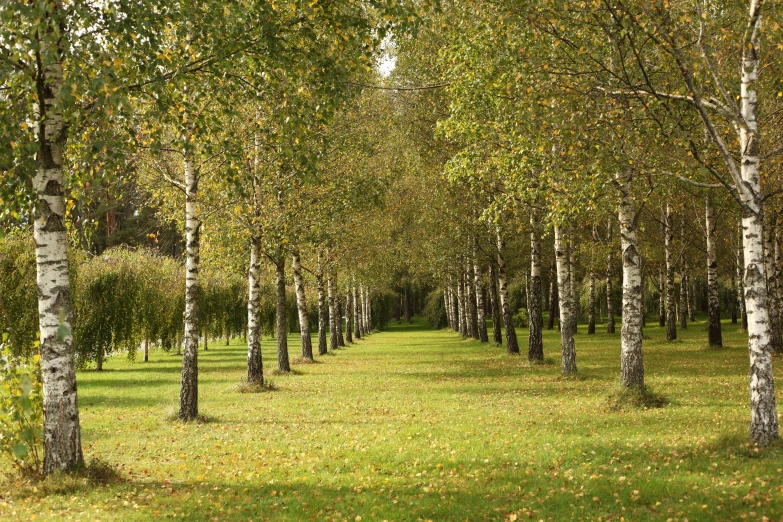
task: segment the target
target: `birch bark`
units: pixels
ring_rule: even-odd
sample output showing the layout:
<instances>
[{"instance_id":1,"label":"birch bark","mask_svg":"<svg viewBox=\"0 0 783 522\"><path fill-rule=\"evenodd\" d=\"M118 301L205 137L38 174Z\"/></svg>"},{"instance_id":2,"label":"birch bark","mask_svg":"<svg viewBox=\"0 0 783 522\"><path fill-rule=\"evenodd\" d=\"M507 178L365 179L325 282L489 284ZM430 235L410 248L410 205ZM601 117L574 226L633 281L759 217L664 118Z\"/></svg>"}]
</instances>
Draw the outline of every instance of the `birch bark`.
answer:
<instances>
[{"instance_id":1,"label":"birch bark","mask_svg":"<svg viewBox=\"0 0 783 522\"><path fill-rule=\"evenodd\" d=\"M472 254L473 268L475 279L475 290L478 332L478 338L481 343L488 343L488 338L486 324L484 300L484 287L482 274L480 265L478 263L477 247L474 240Z\"/></svg>"},{"instance_id":2,"label":"birch bark","mask_svg":"<svg viewBox=\"0 0 783 522\"><path fill-rule=\"evenodd\" d=\"M250 250L250 262L248 276L248 315L247 338L248 344L247 369L247 384L263 384L263 368L261 350L261 317L260 252L260 239L254 235L251 239Z\"/></svg>"},{"instance_id":3,"label":"birch bark","mask_svg":"<svg viewBox=\"0 0 783 522\"><path fill-rule=\"evenodd\" d=\"M333 350L337 349L339 345L337 330L338 326L337 322L338 322L336 307L336 291L334 287L333 274L331 269L327 269L327 291L329 307L330 344L330 349Z\"/></svg>"},{"instance_id":4,"label":"birch bark","mask_svg":"<svg viewBox=\"0 0 783 522\"><path fill-rule=\"evenodd\" d=\"M574 335L573 306L573 298L571 280L572 276L570 268L570 246L567 236L561 226L555 226L554 231L554 243L558 289L560 304L560 321L562 364L562 375L569 375L577 372Z\"/></svg>"},{"instance_id":5,"label":"birch bark","mask_svg":"<svg viewBox=\"0 0 783 522\"><path fill-rule=\"evenodd\" d=\"M185 227L186 237L186 280L184 326L184 344L182 360L181 387L178 418L182 420L192 420L198 417L198 359L199 330L198 319L199 296L200 234L200 223L198 197L198 175L190 151L186 150L184 163L185 179L186 213Z\"/></svg>"},{"instance_id":6,"label":"birch bark","mask_svg":"<svg viewBox=\"0 0 783 522\"><path fill-rule=\"evenodd\" d=\"M541 267L541 234L539 217L537 211L531 211L530 216L530 242L531 252L530 273L529 312L528 361L544 361L542 330L543 329Z\"/></svg>"},{"instance_id":7,"label":"birch bark","mask_svg":"<svg viewBox=\"0 0 783 522\"><path fill-rule=\"evenodd\" d=\"M372 332L373 328L372 315L372 309L371 292L369 286L365 287L366 299L366 304L365 308L366 312L366 317L367 329L368 333Z\"/></svg>"},{"instance_id":8,"label":"birch bark","mask_svg":"<svg viewBox=\"0 0 783 522\"><path fill-rule=\"evenodd\" d=\"M278 370L283 373L290 373L290 365L287 341L287 319L286 296L285 273L285 257L281 251L277 257L275 264L276 268L276 332L277 340Z\"/></svg>"},{"instance_id":9,"label":"birch bark","mask_svg":"<svg viewBox=\"0 0 783 522\"><path fill-rule=\"evenodd\" d=\"M468 335L466 316L467 316L466 311L464 289L464 274L461 270L458 282L458 305L459 327L459 331L462 337L466 338Z\"/></svg>"},{"instance_id":10,"label":"birch bark","mask_svg":"<svg viewBox=\"0 0 783 522\"><path fill-rule=\"evenodd\" d=\"M342 297L338 291L336 277L335 278L335 286L334 288L336 296L336 323L338 342L338 346L342 347L346 346L343 334L342 327L342 322L344 309L344 305Z\"/></svg>"},{"instance_id":11,"label":"birch bark","mask_svg":"<svg viewBox=\"0 0 783 522\"><path fill-rule=\"evenodd\" d=\"M501 307L506 335L507 353L511 355L517 355L520 353L510 308L509 297L506 276L505 241L499 229L496 231L496 237L498 253L498 269L499 299Z\"/></svg>"},{"instance_id":12,"label":"birch bark","mask_svg":"<svg viewBox=\"0 0 783 522\"><path fill-rule=\"evenodd\" d=\"M350 286L346 286L345 303L345 325L346 335L345 335L347 343L353 343L352 323L353 313L352 298L352 294Z\"/></svg>"},{"instance_id":13,"label":"birch bark","mask_svg":"<svg viewBox=\"0 0 783 522\"><path fill-rule=\"evenodd\" d=\"M664 238L666 273L666 333L668 341L676 340L677 336L676 329L677 318L676 313L675 288L674 275L675 274L673 246L673 227L671 206L667 203L664 216L665 235Z\"/></svg>"},{"instance_id":14,"label":"birch bark","mask_svg":"<svg viewBox=\"0 0 783 522\"><path fill-rule=\"evenodd\" d=\"M357 288L354 286L352 291L353 293L353 308L354 330L354 336L356 339L360 339L362 335L360 328L360 306Z\"/></svg>"},{"instance_id":15,"label":"birch bark","mask_svg":"<svg viewBox=\"0 0 783 522\"><path fill-rule=\"evenodd\" d=\"M638 249L637 224L637 212L630 192L631 172L623 172L616 176L621 193L621 197L618 214L619 219L623 269L623 295L621 337L621 370L620 381L622 386L644 389L644 370L642 344L643 312L641 262Z\"/></svg>"},{"instance_id":16,"label":"birch bark","mask_svg":"<svg viewBox=\"0 0 783 522\"><path fill-rule=\"evenodd\" d=\"M710 346L722 347L722 338L718 292L718 284L717 261L714 240L716 226L714 216L714 211L709 196L705 196L705 205L706 239L707 273L708 311L708 338Z\"/></svg>"},{"instance_id":17,"label":"birch bark","mask_svg":"<svg viewBox=\"0 0 783 522\"><path fill-rule=\"evenodd\" d=\"M297 251L292 252L292 258L295 288L301 340L302 359L313 361L313 352L309 321L301 263L300 253Z\"/></svg>"},{"instance_id":18,"label":"birch bark","mask_svg":"<svg viewBox=\"0 0 783 522\"><path fill-rule=\"evenodd\" d=\"M33 232L35 244L43 402L43 416L44 474L74 470L84 465L78 405L72 328L74 313L69 275L68 244L65 223L65 202L63 192L63 152L67 139L67 130L58 98L63 82L61 50L47 47L52 32L48 32L40 41L39 54L50 57L51 61L38 60L42 65L36 83L37 103L35 107L36 124L35 129L38 150L36 158L36 172L32 182L36 197Z\"/></svg>"},{"instance_id":19,"label":"birch bark","mask_svg":"<svg viewBox=\"0 0 783 522\"><path fill-rule=\"evenodd\" d=\"M318 257L316 279L318 298L318 351L319 355L325 355L327 352L326 327L327 323L327 309L323 277L323 267L321 259L321 253L319 252Z\"/></svg>"},{"instance_id":20,"label":"birch bark","mask_svg":"<svg viewBox=\"0 0 783 522\"><path fill-rule=\"evenodd\" d=\"M494 263L490 263L490 296L492 312L493 336L493 340L495 344L502 345L501 317L501 310L499 300L497 285L497 270Z\"/></svg>"}]
</instances>

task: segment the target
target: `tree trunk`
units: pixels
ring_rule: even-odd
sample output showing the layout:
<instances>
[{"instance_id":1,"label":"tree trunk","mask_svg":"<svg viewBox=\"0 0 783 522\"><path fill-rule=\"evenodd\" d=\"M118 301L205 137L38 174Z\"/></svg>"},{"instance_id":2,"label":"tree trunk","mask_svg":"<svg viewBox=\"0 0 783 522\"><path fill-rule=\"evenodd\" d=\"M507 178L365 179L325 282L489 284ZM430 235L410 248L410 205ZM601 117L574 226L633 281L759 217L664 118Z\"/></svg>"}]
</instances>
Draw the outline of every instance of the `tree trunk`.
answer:
<instances>
[{"instance_id":1,"label":"tree trunk","mask_svg":"<svg viewBox=\"0 0 783 522\"><path fill-rule=\"evenodd\" d=\"M286 291L285 276L285 257L281 251L277 257L276 268L276 324L278 363L278 370L283 373L290 372L290 365L287 342L287 333L288 335L287 322Z\"/></svg>"},{"instance_id":2,"label":"tree trunk","mask_svg":"<svg viewBox=\"0 0 783 522\"><path fill-rule=\"evenodd\" d=\"M687 322L688 318L687 313L687 275L688 269L686 247L687 246L686 237L685 221L684 215L680 222L681 249L680 254L680 278L679 309L679 317L681 329L687 329Z\"/></svg>"},{"instance_id":3,"label":"tree trunk","mask_svg":"<svg viewBox=\"0 0 783 522\"><path fill-rule=\"evenodd\" d=\"M44 103L35 105L36 126L35 131L38 148L36 160L36 173L32 181L36 195L35 216L33 231L36 257L42 386L43 384L43 414L44 474L74 470L84 465L81 443L72 329L74 313L69 275L68 242L65 224L65 202L63 194L63 151L67 138L67 127L63 119L61 104L57 99L63 83L63 71L59 49L47 49L46 39L52 37L50 28L40 42L40 53L54 58L51 62L44 62L36 80L36 99ZM56 3L52 9L61 9Z\"/></svg>"},{"instance_id":4,"label":"tree trunk","mask_svg":"<svg viewBox=\"0 0 783 522\"><path fill-rule=\"evenodd\" d=\"M346 333L345 335L347 343L353 343L352 324L352 314L353 310L352 301L352 295L351 291L350 286L346 286L345 303L345 329Z\"/></svg>"},{"instance_id":5,"label":"tree trunk","mask_svg":"<svg viewBox=\"0 0 783 522\"><path fill-rule=\"evenodd\" d=\"M250 261L248 276L248 314L247 339L248 345L247 368L247 384L264 384L261 345L261 267L260 241L258 237L251 238Z\"/></svg>"},{"instance_id":6,"label":"tree trunk","mask_svg":"<svg viewBox=\"0 0 783 522\"><path fill-rule=\"evenodd\" d=\"M302 358L306 360L313 360L313 354L308 313L304 284L304 279L302 275L301 260L299 253L295 250L292 255L293 268L297 306L300 329L302 354Z\"/></svg>"},{"instance_id":7,"label":"tree trunk","mask_svg":"<svg viewBox=\"0 0 783 522\"><path fill-rule=\"evenodd\" d=\"M708 334L709 346L722 347L722 338L718 290L718 283L717 262L714 241L715 227L714 212L708 195L705 200L706 242L707 268L708 310Z\"/></svg>"},{"instance_id":8,"label":"tree trunk","mask_svg":"<svg viewBox=\"0 0 783 522\"><path fill-rule=\"evenodd\" d=\"M459 327L459 332L464 339L468 336L468 330L466 316L467 317L465 300L464 281L464 274L461 270L458 283L458 305Z\"/></svg>"},{"instance_id":9,"label":"tree trunk","mask_svg":"<svg viewBox=\"0 0 783 522\"><path fill-rule=\"evenodd\" d=\"M477 315L478 337L481 343L488 343L488 338L486 324L484 300L484 286L481 268L478 263L477 246L475 241L473 241L473 256L472 254L475 283L476 307Z\"/></svg>"},{"instance_id":10,"label":"tree trunk","mask_svg":"<svg viewBox=\"0 0 783 522\"><path fill-rule=\"evenodd\" d=\"M659 326L664 327L666 326L666 317L665 294L665 272L662 267L659 270L659 303L658 312L659 322Z\"/></svg>"},{"instance_id":11,"label":"tree trunk","mask_svg":"<svg viewBox=\"0 0 783 522\"><path fill-rule=\"evenodd\" d=\"M596 318L595 307L596 303L595 296L595 288L594 257L591 249L589 279L588 311L588 335L595 334L596 328ZM595 224L592 225L592 239L594 244L598 244L597 230Z\"/></svg>"},{"instance_id":12,"label":"tree trunk","mask_svg":"<svg viewBox=\"0 0 783 522\"><path fill-rule=\"evenodd\" d=\"M683 259L680 278L681 277L679 301L680 329L687 329L688 318L688 314L687 283L687 262Z\"/></svg>"},{"instance_id":13,"label":"tree trunk","mask_svg":"<svg viewBox=\"0 0 783 522\"><path fill-rule=\"evenodd\" d=\"M444 281L443 289L444 299L444 305L447 318L447 326L449 329L453 329L453 318L451 304L451 289L450 285L448 281Z\"/></svg>"},{"instance_id":14,"label":"tree trunk","mask_svg":"<svg viewBox=\"0 0 783 522\"><path fill-rule=\"evenodd\" d=\"M664 227L665 273L666 277L665 281L666 303L666 336L668 341L676 340L677 336L676 329L677 318L676 311L675 288L674 276L675 272L674 264L673 241L673 227L671 206L667 203L664 215Z\"/></svg>"},{"instance_id":15,"label":"tree trunk","mask_svg":"<svg viewBox=\"0 0 783 522\"><path fill-rule=\"evenodd\" d=\"M342 328L342 321L344 309L344 304L341 296L337 292L337 288L335 285L336 301L336 309L337 319L336 323L338 339L338 346L345 347L346 345L343 335Z\"/></svg>"},{"instance_id":16,"label":"tree trunk","mask_svg":"<svg viewBox=\"0 0 783 522\"><path fill-rule=\"evenodd\" d=\"M555 260L553 259L552 265L550 268L550 296L548 325L548 329L550 330L554 329L555 321L558 318L558 331L559 329L559 294L557 282L557 276Z\"/></svg>"},{"instance_id":17,"label":"tree trunk","mask_svg":"<svg viewBox=\"0 0 783 522\"><path fill-rule=\"evenodd\" d=\"M471 338L479 340L476 300L476 289L474 283L475 278L472 264L469 256L465 258L465 281L467 294L466 299L468 318L468 333ZM469 253L471 251L470 247L468 251Z\"/></svg>"},{"instance_id":18,"label":"tree trunk","mask_svg":"<svg viewBox=\"0 0 783 522\"><path fill-rule=\"evenodd\" d=\"M614 257L612 252L613 226L613 219L609 217L607 229L607 243L609 246L609 250L607 262L606 281L607 303L607 333L614 335L615 331L614 300L613 279L614 275L613 264Z\"/></svg>"},{"instance_id":19,"label":"tree trunk","mask_svg":"<svg viewBox=\"0 0 783 522\"><path fill-rule=\"evenodd\" d=\"M509 297L506 276L505 241L498 228L496 235L498 254L498 269L499 299L501 307L506 335L507 353L511 355L516 355L520 353L510 308Z\"/></svg>"},{"instance_id":20,"label":"tree trunk","mask_svg":"<svg viewBox=\"0 0 783 522\"><path fill-rule=\"evenodd\" d=\"M185 175L186 203L186 221L185 225L186 239L186 288L184 322L184 343L179 410L178 417L182 420L192 420L198 417L198 361L199 327L198 323L199 295L199 282L198 277L200 261L200 221L197 197L198 191L198 176L189 152L186 152L186 157L184 165Z\"/></svg>"},{"instance_id":21,"label":"tree trunk","mask_svg":"<svg viewBox=\"0 0 783 522\"><path fill-rule=\"evenodd\" d=\"M371 294L369 286L365 287L366 301L365 299L366 304L365 308L367 328L368 333L372 332L373 328L372 315L372 309Z\"/></svg>"},{"instance_id":22,"label":"tree trunk","mask_svg":"<svg viewBox=\"0 0 783 522\"><path fill-rule=\"evenodd\" d=\"M148 362L149 360L149 332L145 330L144 351L144 362Z\"/></svg>"},{"instance_id":23,"label":"tree trunk","mask_svg":"<svg viewBox=\"0 0 783 522\"><path fill-rule=\"evenodd\" d=\"M361 338L362 334L360 330L360 304L358 295L358 291L355 286L353 289L353 308L354 330L354 336L357 340Z\"/></svg>"},{"instance_id":24,"label":"tree trunk","mask_svg":"<svg viewBox=\"0 0 783 522\"><path fill-rule=\"evenodd\" d=\"M772 366L772 355L763 253L763 194L760 177L760 139L756 122L757 96L754 85L758 78L759 49L761 30L761 10L763 3L752 0L750 4L749 21L753 28L748 41L742 48L741 112L745 125L740 127L741 177L744 184L740 191L743 207L744 279L746 308L749 317L748 332L750 374L751 421L749 431L751 442L764 446L779 439L779 433Z\"/></svg>"},{"instance_id":25,"label":"tree trunk","mask_svg":"<svg viewBox=\"0 0 783 522\"><path fill-rule=\"evenodd\" d=\"M204 337L204 350L207 351L208 351L208 327L206 327L205 326L203 335Z\"/></svg>"},{"instance_id":26,"label":"tree trunk","mask_svg":"<svg viewBox=\"0 0 783 522\"><path fill-rule=\"evenodd\" d=\"M325 355L327 352L326 329L327 317L327 310L323 277L323 269L320 252L319 251L316 278L318 297L318 351L319 355Z\"/></svg>"},{"instance_id":27,"label":"tree trunk","mask_svg":"<svg viewBox=\"0 0 783 522\"><path fill-rule=\"evenodd\" d=\"M544 360L542 329L543 328L541 274L541 233L539 220L537 212L533 211L530 214L530 241L531 251L529 303L528 307L529 321L528 357L529 361L540 361Z\"/></svg>"},{"instance_id":28,"label":"tree trunk","mask_svg":"<svg viewBox=\"0 0 783 522\"><path fill-rule=\"evenodd\" d=\"M498 294L497 283L497 271L495 263L490 263L490 291L489 293L491 302L493 330L493 340L495 344L500 345L502 344L501 313Z\"/></svg>"},{"instance_id":29,"label":"tree trunk","mask_svg":"<svg viewBox=\"0 0 783 522\"><path fill-rule=\"evenodd\" d=\"M339 346L338 333L338 324L336 296L336 292L334 286L334 275L331 269L327 269L327 288L329 307L330 342L330 349L335 351Z\"/></svg>"},{"instance_id":30,"label":"tree trunk","mask_svg":"<svg viewBox=\"0 0 783 522\"><path fill-rule=\"evenodd\" d=\"M562 227L558 226L554 227L554 245L557 275L558 291L560 302L560 320L562 363L562 375L574 374L577 370L574 335L574 323L572 315L574 310L571 280L572 276L570 268L570 247L569 242Z\"/></svg>"},{"instance_id":31,"label":"tree trunk","mask_svg":"<svg viewBox=\"0 0 783 522\"><path fill-rule=\"evenodd\" d=\"M103 371L103 370L104 349L102 344L97 345L96 367L96 371Z\"/></svg>"},{"instance_id":32,"label":"tree trunk","mask_svg":"<svg viewBox=\"0 0 783 522\"><path fill-rule=\"evenodd\" d=\"M361 284L359 288L360 294L360 321L362 333L366 337L368 334L366 310L366 299L365 286Z\"/></svg>"},{"instance_id":33,"label":"tree trunk","mask_svg":"<svg viewBox=\"0 0 783 522\"><path fill-rule=\"evenodd\" d=\"M618 214L620 230L623 270L623 294L621 340L621 370L620 381L622 386L643 390L645 386L642 343L643 339L642 325L643 305L641 261L638 249L637 225L637 212L634 201L630 193L631 172L625 172L617 175L621 196Z\"/></svg>"},{"instance_id":34,"label":"tree trunk","mask_svg":"<svg viewBox=\"0 0 783 522\"><path fill-rule=\"evenodd\" d=\"M595 278L593 269L591 268L589 272L589 284L588 307L588 335L595 334L596 329L595 298Z\"/></svg>"}]
</instances>

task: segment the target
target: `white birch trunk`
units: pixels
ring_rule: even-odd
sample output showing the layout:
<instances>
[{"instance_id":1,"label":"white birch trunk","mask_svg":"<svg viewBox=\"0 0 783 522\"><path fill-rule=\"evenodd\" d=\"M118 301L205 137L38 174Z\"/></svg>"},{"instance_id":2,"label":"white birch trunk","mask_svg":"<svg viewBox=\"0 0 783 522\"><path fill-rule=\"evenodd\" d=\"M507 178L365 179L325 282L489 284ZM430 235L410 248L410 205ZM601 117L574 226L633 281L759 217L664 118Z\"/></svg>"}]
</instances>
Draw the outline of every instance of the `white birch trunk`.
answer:
<instances>
[{"instance_id":1,"label":"white birch trunk","mask_svg":"<svg viewBox=\"0 0 783 522\"><path fill-rule=\"evenodd\" d=\"M461 271L457 285L457 294L458 316L458 328L459 332L463 338L467 337L467 324L465 319L466 315L465 310L464 283L464 275Z\"/></svg>"},{"instance_id":2,"label":"white birch trunk","mask_svg":"<svg viewBox=\"0 0 783 522\"><path fill-rule=\"evenodd\" d=\"M751 0L749 7L748 39L742 48L741 97L740 111L745 124L739 127L741 160L740 167L742 186L738 187L743 207L744 286L746 310L748 315L749 372L751 421L749 431L751 441L761 445L766 445L779 438L779 433L772 366L772 353L763 252L763 195L760 176L760 139L757 122L757 100L756 83L758 76L762 0Z\"/></svg>"},{"instance_id":3,"label":"white birch trunk","mask_svg":"<svg viewBox=\"0 0 783 522\"><path fill-rule=\"evenodd\" d=\"M294 278L301 340L302 358L308 360L313 360L313 355L312 344L304 284L304 280L302 275L301 260L299 253L296 250L292 255Z\"/></svg>"},{"instance_id":4,"label":"white birch trunk","mask_svg":"<svg viewBox=\"0 0 783 522\"><path fill-rule=\"evenodd\" d=\"M372 319L372 315L371 294L369 286L368 285L365 289L366 296L365 305L366 324L367 332L371 333L373 329Z\"/></svg>"},{"instance_id":5,"label":"white birch trunk","mask_svg":"<svg viewBox=\"0 0 783 522\"><path fill-rule=\"evenodd\" d=\"M518 355L520 352L510 307L509 296L506 275L505 241L499 228L496 231L496 237L498 253L498 276L499 298L503 319L506 336L507 349L507 353L511 355Z\"/></svg>"},{"instance_id":6,"label":"white birch trunk","mask_svg":"<svg viewBox=\"0 0 783 522\"><path fill-rule=\"evenodd\" d=\"M354 330L354 336L356 339L360 339L362 335L360 325L360 301L358 295L358 290L355 285L352 290L353 308Z\"/></svg>"},{"instance_id":7,"label":"white birch trunk","mask_svg":"<svg viewBox=\"0 0 783 522\"><path fill-rule=\"evenodd\" d=\"M334 286L333 275L330 269L327 269L327 292L329 307L330 343L330 349L334 350L339 347L337 330L338 326L337 320L338 322L336 307L336 292Z\"/></svg>"},{"instance_id":8,"label":"white birch trunk","mask_svg":"<svg viewBox=\"0 0 783 522\"><path fill-rule=\"evenodd\" d=\"M318 255L316 281L317 281L318 303L318 351L319 355L325 355L327 351L326 329L327 323L327 313L328 315L323 276L323 267L321 259L321 254L319 251Z\"/></svg>"},{"instance_id":9,"label":"white birch trunk","mask_svg":"<svg viewBox=\"0 0 783 522\"><path fill-rule=\"evenodd\" d=\"M705 196L705 205L707 274L708 310L708 334L709 346L722 347L722 338L718 290L718 279L716 250L714 242L714 238L716 226L714 216L714 210L711 204L709 196Z\"/></svg>"},{"instance_id":10,"label":"white birch trunk","mask_svg":"<svg viewBox=\"0 0 783 522\"><path fill-rule=\"evenodd\" d=\"M569 375L577 372L574 334L574 328L573 313L574 307L571 281L572 277L570 266L570 246L561 226L555 226L554 231L554 242L557 276L558 290L560 302L560 318L562 361L562 375Z\"/></svg>"},{"instance_id":11,"label":"white birch trunk","mask_svg":"<svg viewBox=\"0 0 783 522\"><path fill-rule=\"evenodd\" d=\"M664 217L664 226L665 230L664 239L665 261L666 278L665 281L666 305L666 333L668 342L677 339L676 326L677 319L676 312L675 289L674 275L675 273L674 263L673 242L673 228L671 207L667 202Z\"/></svg>"},{"instance_id":12,"label":"white birch trunk","mask_svg":"<svg viewBox=\"0 0 783 522\"><path fill-rule=\"evenodd\" d=\"M36 256L41 365L43 386L43 415L44 473L49 474L61 471L71 471L83 466L73 342L73 310L65 219L65 202L63 194L63 151L67 138L67 129L57 100L63 81L63 69L58 52L51 52L42 40L40 52L43 56L55 55L56 59L42 66L43 70L36 83L38 100L43 102L35 105L37 150L36 173L32 181L36 196L35 217L33 230Z\"/></svg>"},{"instance_id":13,"label":"white birch trunk","mask_svg":"<svg viewBox=\"0 0 783 522\"><path fill-rule=\"evenodd\" d=\"M353 309L352 302L353 302L351 289L349 285L346 286L345 303L345 317L346 343L353 343L352 324L352 315Z\"/></svg>"},{"instance_id":14,"label":"white birch trunk","mask_svg":"<svg viewBox=\"0 0 783 522\"><path fill-rule=\"evenodd\" d=\"M199 214L198 193L198 175L192 157L191 152L186 150L184 164L185 177L186 215L185 223L186 243L186 278L184 328L184 344L182 360L181 387L178 418L182 420L192 420L198 417L198 355L199 333L198 317L199 299L200 231L201 222Z\"/></svg>"},{"instance_id":15,"label":"white birch trunk","mask_svg":"<svg viewBox=\"0 0 783 522\"><path fill-rule=\"evenodd\" d=\"M528 302L529 324L528 357L529 361L544 361L542 332L543 326L542 303L541 260L541 234L539 218L537 211L530 211L530 244L531 250L530 273L530 287Z\"/></svg>"},{"instance_id":16,"label":"white birch trunk","mask_svg":"<svg viewBox=\"0 0 783 522\"><path fill-rule=\"evenodd\" d=\"M642 344L643 340L643 299L641 261L638 248L637 223L637 212L630 190L632 176L629 171L616 175L621 194L621 199L618 213L622 253L623 279L621 342L621 368L620 381L622 386L644 389L644 369Z\"/></svg>"},{"instance_id":17,"label":"white birch trunk","mask_svg":"<svg viewBox=\"0 0 783 522\"><path fill-rule=\"evenodd\" d=\"M261 350L261 289L260 278L261 274L260 257L260 245L258 237L252 237L250 248L250 261L248 275L248 306L247 335L248 348L247 365L247 384L263 384L263 368Z\"/></svg>"}]
</instances>

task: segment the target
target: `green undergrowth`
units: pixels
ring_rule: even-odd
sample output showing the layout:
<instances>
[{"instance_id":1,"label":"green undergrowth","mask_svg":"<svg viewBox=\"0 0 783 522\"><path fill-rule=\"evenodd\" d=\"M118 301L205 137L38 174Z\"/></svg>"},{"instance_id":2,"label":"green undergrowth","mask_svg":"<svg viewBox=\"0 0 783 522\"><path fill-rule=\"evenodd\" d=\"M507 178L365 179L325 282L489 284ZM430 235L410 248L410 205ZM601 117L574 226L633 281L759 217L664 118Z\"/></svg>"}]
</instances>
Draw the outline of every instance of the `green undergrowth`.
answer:
<instances>
[{"instance_id":1,"label":"green undergrowth","mask_svg":"<svg viewBox=\"0 0 783 522\"><path fill-rule=\"evenodd\" d=\"M237 341L199 353L199 411L211 422L169 422L165 415L178 399L180 363L176 356L154 351L148 364L109 357L104 372L84 371L77 374L85 456L104 461L118 478L101 482L79 477L38 480L15 477L0 485L0 518L7 520L53 519L94 520L326 520L330 521L487 520L780 520L783 515L783 447L758 448L748 444L747 341L735 325L724 323L725 350L706 350L705 322L698 322L677 333L682 342L667 344L664 329L650 325L645 330L646 384L671 402L663 408L627 407L615 412L606 406L619 387L619 334L579 335L576 340L578 378L560 378L559 332L546 330L544 351L551 364L528 364L524 347L527 331L519 328L523 356L509 358L502 347L465 340L448 330L434 331L418 320L413 324L395 324L310 365L298 365L296 374L275 377L275 393L239 394L238 385L246 373L246 347ZM262 344L266 373L277 367L273 343ZM289 346L298 346L298 334L290 336Z\"/></svg>"}]
</instances>

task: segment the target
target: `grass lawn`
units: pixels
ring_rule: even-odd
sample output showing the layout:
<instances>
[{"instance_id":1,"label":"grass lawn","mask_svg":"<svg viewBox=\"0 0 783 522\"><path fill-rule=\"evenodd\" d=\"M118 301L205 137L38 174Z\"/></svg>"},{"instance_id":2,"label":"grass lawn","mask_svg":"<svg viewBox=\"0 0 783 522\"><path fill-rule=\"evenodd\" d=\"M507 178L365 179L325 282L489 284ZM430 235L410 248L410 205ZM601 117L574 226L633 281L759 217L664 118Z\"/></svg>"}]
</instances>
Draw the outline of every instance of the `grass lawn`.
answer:
<instances>
[{"instance_id":1,"label":"grass lawn","mask_svg":"<svg viewBox=\"0 0 783 522\"><path fill-rule=\"evenodd\" d=\"M0 516L5 519L142 520L160 518L199 520L630 520L783 520L783 448L756 451L745 444L748 421L747 344L737 326L724 322L725 349L706 349L705 322L693 323L678 342L666 343L664 328L646 327L645 360L648 386L672 401L663 409L609 412L606 398L616 389L619 372L619 334L586 336L583 324L576 341L579 378L561 379L558 332L545 331L545 354L550 364L530 366L524 357L506 357L503 348L465 341L451 331L432 331L419 321L413 325L397 325L318 360L318 364L296 365L293 376L272 376L277 391L243 395L236 391L245 372L246 348L236 340L228 348L215 341L208 352L200 352L200 409L209 422L184 424L166 420L176 409L179 386L179 358L154 351L148 364L110 358L104 372L82 371L78 376L85 456L100 458L120 470L122 480L105 486L88 485L81 479L30 485L18 480L2 484ZM267 373L277 364L271 341L262 342ZM527 331L519 329L520 345L526 350ZM292 356L299 351L295 336L289 339ZM781 359L776 359L776 376L782 384Z\"/></svg>"}]
</instances>

